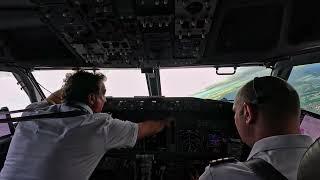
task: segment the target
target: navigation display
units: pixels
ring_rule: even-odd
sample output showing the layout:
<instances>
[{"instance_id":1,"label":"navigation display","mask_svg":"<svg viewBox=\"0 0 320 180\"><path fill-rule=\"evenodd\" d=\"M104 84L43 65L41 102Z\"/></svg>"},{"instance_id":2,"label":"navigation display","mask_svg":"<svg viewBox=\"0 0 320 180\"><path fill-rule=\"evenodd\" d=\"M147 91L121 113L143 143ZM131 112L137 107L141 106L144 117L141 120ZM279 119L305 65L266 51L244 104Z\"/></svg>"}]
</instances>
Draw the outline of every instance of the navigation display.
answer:
<instances>
[{"instance_id":1,"label":"navigation display","mask_svg":"<svg viewBox=\"0 0 320 180\"><path fill-rule=\"evenodd\" d=\"M302 134L308 135L310 136L315 140L320 137L320 119L313 117L307 114L303 117L303 119L300 126L300 130Z\"/></svg>"}]
</instances>

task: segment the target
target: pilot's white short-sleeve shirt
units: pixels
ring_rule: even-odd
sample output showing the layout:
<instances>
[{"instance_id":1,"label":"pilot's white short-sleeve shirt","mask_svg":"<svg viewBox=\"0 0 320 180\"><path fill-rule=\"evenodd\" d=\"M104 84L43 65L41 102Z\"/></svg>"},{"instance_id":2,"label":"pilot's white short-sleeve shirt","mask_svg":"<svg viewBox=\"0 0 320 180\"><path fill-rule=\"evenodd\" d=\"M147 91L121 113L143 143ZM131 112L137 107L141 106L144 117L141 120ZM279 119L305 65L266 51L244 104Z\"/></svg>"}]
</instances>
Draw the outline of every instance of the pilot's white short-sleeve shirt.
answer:
<instances>
[{"instance_id":1,"label":"pilot's white short-sleeve shirt","mask_svg":"<svg viewBox=\"0 0 320 180\"><path fill-rule=\"evenodd\" d=\"M249 155L248 160L255 158L260 158L266 161L272 165L276 169L286 177L290 180L297 180L297 175L298 167L301 159L303 155L308 148L313 142L312 138L308 136L304 135L292 134L294 135L285 135L275 136L269 137L262 139L255 143ZM208 166L205 171L201 176L199 180L252 180L260 180L248 167L241 162L236 162L234 163L224 163L211 167Z\"/></svg>"},{"instance_id":2,"label":"pilot's white short-sleeve shirt","mask_svg":"<svg viewBox=\"0 0 320 180\"><path fill-rule=\"evenodd\" d=\"M138 125L135 123L114 119L109 114L103 113L93 113L91 109L85 104L78 104L77 108L62 104L49 106L46 102L31 104L28 108L39 109L31 113L26 113L23 115L32 115L46 113L64 112L78 110L79 108L87 112L87 114L75 117L34 120L35 121L20 122L13 137L4 166L0 174L0 180L87 180L107 150L115 148L133 147L136 143L138 131Z\"/></svg>"}]
</instances>

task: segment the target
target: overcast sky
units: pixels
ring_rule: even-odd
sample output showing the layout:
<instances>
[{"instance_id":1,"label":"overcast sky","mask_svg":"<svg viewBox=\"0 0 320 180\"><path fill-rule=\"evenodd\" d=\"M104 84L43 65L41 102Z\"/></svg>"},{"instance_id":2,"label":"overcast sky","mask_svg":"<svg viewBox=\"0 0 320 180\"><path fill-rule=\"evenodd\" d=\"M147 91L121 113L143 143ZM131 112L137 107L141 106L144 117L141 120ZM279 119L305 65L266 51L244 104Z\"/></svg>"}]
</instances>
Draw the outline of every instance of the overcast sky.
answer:
<instances>
[{"instance_id":1,"label":"overcast sky","mask_svg":"<svg viewBox=\"0 0 320 180\"><path fill-rule=\"evenodd\" d=\"M162 88L162 94L165 96L189 96L209 86L220 82L228 77L225 76L220 76L216 75L214 68L190 68L188 69L165 69L160 71L161 82ZM107 76L106 87L107 91L105 96L123 97L144 96L148 96L148 91L146 79L145 74L142 74L140 69L136 69L118 70L113 69L111 70L103 70L99 71ZM71 71L37 71L33 73L39 83L51 91L57 90L62 84L66 73L73 72ZM48 95L49 94L46 90L45 94Z\"/></svg>"},{"instance_id":2,"label":"overcast sky","mask_svg":"<svg viewBox=\"0 0 320 180\"><path fill-rule=\"evenodd\" d=\"M225 79L225 77L216 75L214 68L192 68L190 69L171 69L161 70L161 76L162 92L164 96L188 96L193 94L208 86L209 86ZM107 91L105 96L123 97L144 96L148 96L148 90L145 75L141 73L141 69L113 70L108 70L98 71L103 73L107 76L106 87ZM29 100L26 95L17 84L16 80L11 73L4 72L0 72L0 81L3 86L1 92L1 98L0 107L7 106L12 110L24 108L25 106L29 104ZM47 89L53 92L61 87L66 73L73 72L70 70L49 70L45 71L38 71L32 72L39 83ZM51 94L47 91L43 90L46 95Z\"/></svg>"}]
</instances>

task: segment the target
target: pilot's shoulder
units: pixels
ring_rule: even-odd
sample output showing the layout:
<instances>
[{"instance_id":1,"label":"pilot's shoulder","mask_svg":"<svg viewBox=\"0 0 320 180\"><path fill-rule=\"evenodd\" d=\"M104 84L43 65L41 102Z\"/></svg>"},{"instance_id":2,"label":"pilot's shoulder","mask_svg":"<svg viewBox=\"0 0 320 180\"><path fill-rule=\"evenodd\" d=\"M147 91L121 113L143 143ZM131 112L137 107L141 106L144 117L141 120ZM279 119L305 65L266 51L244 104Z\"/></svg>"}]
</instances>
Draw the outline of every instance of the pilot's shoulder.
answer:
<instances>
[{"instance_id":1,"label":"pilot's shoulder","mask_svg":"<svg viewBox=\"0 0 320 180\"><path fill-rule=\"evenodd\" d=\"M113 119L111 115L112 114L106 113L94 113L93 116L95 120L109 120Z\"/></svg>"},{"instance_id":2,"label":"pilot's shoulder","mask_svg":"<svg viewBox=\"0 0 320 180\"><path fill-rule=\"evenodd\" d=\"M227 158L222 158L210 161L209 166L212 167L223 164L228 163L234 163L239 161L235 158L231 157L225 157Z\"/></svg>"},{"instance_id":3,"label":"pilot's shoulder","mask_svg":"<svg viewBox=\"0 0 320 180\"><path fill-rule=\"evenodd\" d=\"M39 111L49 107L50 105L51 104L46 101L45 100L38 102L34 102L28 105L25 109L29 110L24 112L23 111L22 116L27 116L39 114Z\"/></svg>"},{"instance_id":4,"label":"pilot's shoulder","mask_svg":"<svg viewBox=\"0 0 320 180\"><path fill-rule=\"evenodd\" d=\"M44 101L34 102L32 103L27 106L26 109L40 109L41 108L50 106L50 102L49 104L46 100L42 100Z\"/></svg>"},{"instance_id":5,"label":"pilot's shoulder","mask_svg":"<svg viewBox=\"0 0 320 180\"><path fill-rule=\"evenodd\" d=\"M105 125L109 124L113 119L111 115L107 113L94 113L92 114L86 114L86 120L82 123L84 124L99 123L97 124L101 123Z\"/></svg>"},{"instance_id":6,"label":"pilot's shoulder","mask_svg":"<svg viewBox=\"0 0 320 180\"><path fill-rule=\"evenodd\" d=\"M211 161L210 162L209 166L206 167L205 171L198 180L213 180L220 179L218 180L231 179L242 179L251 180L252 172L241 162L234 158L221 158L223 159L219 159ZM241 177L246 177L244 178L239 178Z\"/></svg>"}]
</instances>

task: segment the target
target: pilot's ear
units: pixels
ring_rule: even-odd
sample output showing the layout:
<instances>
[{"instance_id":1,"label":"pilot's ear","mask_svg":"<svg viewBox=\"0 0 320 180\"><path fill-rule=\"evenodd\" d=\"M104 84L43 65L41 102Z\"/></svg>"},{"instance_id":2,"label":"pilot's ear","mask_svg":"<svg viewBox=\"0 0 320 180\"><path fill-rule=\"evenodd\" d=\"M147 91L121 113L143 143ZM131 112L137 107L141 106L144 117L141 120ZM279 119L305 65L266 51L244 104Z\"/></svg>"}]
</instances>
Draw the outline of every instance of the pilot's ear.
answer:
<instances>
[{"instance_id":1,"label":"pilot's ear","mask_svg":"<svg viewBox=\"0 0 320 180\"><path fill-rule=\"evenodd\" d=\"M243 116L245 120L246 125L247 124L251 124L254 123L256 119L255 116L256 115L254 109L254 107L250 104L244 103L243 108Z\"/></svg>"},{"instance_id":2,"label":"pilot's ear","mask_svg":"<svg viewBox=\"0 0 320 180\"><path fill-rule=\"evenodd\" d=\"M95 104L96 100L96 96L95 95L91 93L91 94L88 95L88 102L89 106L93 106Z\"/></svg>"}]
</instances>

